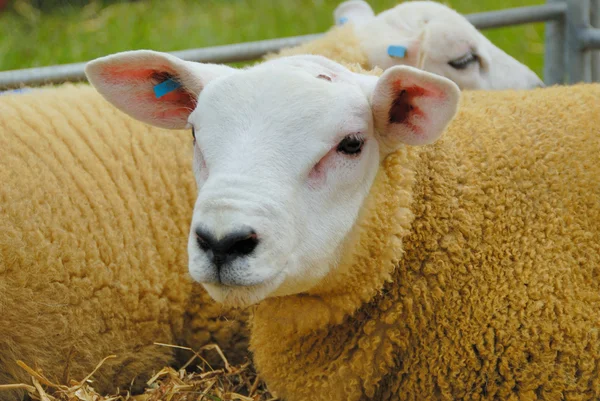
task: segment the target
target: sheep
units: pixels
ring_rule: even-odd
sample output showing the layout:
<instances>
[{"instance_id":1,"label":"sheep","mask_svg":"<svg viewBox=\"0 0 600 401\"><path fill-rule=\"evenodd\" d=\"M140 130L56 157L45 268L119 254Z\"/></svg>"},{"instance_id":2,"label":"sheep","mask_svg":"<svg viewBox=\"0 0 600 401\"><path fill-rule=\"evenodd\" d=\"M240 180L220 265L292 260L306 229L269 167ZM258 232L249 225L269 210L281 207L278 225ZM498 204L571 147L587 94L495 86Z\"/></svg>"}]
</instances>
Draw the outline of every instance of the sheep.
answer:
<instances>
[{"instance_id":1,"label":"sheep","mask_svg":"<svg viewBox=\"0 0 600 401\"><path fill-rule=\"evenodd\" d=\"M462 89L482 89L486 90L509 89L526 89L545 86L539 77L531 70L498 48L483 35L464 17L445 5L431 1L407 1L376 16L367 2L360 0L349 0L339 5L334 12L335 26L322 37L314 41L281 51L276 55L268 55L267 59L284 56L308 53L322 55L339 62L360 64L365 69L376 67L386 69L396 65L406 65L416 67L451 79Z\"/></svg>"},{"instance_id":2,"label":"sheep","mask_svg":"<svg viewBox=\"0 0 600 401\"><path fill-rule=\"evenodd\" d=\"M193 169L198 188L188 240L189 274L219 303L241 307L252 305L250 347L258 372L272 391L285 400L492 399L521 400L597 400L600 396L600 279L600 86L594 84L523 91L463 92L449 79L406 66L391 67L381 74L361 72L316 55L284 57L241 70L185 62L163 53L136 50L96 59L85 68L89 81L108 101L144 122L174 129L191 129L195 136ZM155 99L151 88L167 77L180 85L167 98Z\"/></svg>"},{"instance_id":3,"label":"sheep","mask_svg":"<svg viewBox=\"0 0 600 401\"><path fill-rule=\"evenodd\" d=\"M187 132L174 133L148 127L117 111L90 86L69 86L0 97L0 248L0 384L31 383L31 378L15 361L21 360L31 367L38 367L52 380L63 383L69 378L81 380L105 357L114 354L116 358L107 360L93 377L93 388L102 392L130 389L137 392L154 372L192 356L189 352L174 354L173 349L153 344L159 342L198 348L214 342L221 346L232 362L241 362L247 352L247 330L244 325L245 312L229 311L211 300L201 286L188 279L185 242L180 239L188 230L196 191L189 165L191 135ZM2 401L22 399L22 393L0 391Z\"/></svg>"}]
</instances>

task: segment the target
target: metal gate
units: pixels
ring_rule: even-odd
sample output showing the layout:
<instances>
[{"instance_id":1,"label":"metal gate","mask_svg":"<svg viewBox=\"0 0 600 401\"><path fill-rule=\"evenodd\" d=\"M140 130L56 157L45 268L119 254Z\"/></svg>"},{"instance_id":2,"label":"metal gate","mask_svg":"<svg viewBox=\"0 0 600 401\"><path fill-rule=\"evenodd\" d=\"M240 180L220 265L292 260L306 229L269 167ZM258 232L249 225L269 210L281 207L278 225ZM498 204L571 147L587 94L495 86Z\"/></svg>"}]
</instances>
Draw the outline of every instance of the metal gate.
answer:
<instances>
[{"instance_id":1,"label":"metal gate","mask_svg":"<svg viewBox=\"0 0 600 401\"><path fill-rule=\"evenodd\" d=\"M600 51L592 49L600 49L600 0L548 0L546 5L523 7L466 15L467 19L479 29L486 29L546 21L544 67L544 81L547 85L582 82L600 82ZM255 60L268 53L316 39L323 34L315 34L293 37L171 52L175 55L186 60L201 62L222 63ZM61 65L0 72L0 88L6 88L85 80L84 69L85 63Z\"/></svg>"}]
</instances>

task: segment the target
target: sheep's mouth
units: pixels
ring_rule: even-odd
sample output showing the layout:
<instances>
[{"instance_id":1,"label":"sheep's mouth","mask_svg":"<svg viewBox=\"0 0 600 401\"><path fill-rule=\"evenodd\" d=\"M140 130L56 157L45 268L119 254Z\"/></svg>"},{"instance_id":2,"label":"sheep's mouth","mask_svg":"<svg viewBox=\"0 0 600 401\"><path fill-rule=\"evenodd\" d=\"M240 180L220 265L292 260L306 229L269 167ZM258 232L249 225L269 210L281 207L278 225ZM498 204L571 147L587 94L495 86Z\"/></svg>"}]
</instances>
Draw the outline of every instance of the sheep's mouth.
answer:
<instances>
[{"instance_id":1,"label":"sheep's mouth","mask_svg":"<svg viewBox=\"0 0 600 401\"><path fill-rule=\"evenodd\" d=\"M212 298L216 301L230 307L246 307L255 304L272 295L280 286L283 281L284 275L282 270L272 276L248 285L228 284L222 282L214 283L203 283L204 287Z\"/></svg>"}]
</instances>

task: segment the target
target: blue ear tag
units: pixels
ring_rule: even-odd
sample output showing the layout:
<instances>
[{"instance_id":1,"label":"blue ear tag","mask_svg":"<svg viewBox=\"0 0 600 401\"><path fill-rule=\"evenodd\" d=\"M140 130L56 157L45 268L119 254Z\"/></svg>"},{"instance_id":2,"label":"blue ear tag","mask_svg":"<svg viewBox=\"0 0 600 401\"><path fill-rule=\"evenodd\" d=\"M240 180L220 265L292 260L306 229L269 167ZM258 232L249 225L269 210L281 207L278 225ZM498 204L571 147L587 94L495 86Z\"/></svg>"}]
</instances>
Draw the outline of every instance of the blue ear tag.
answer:
<instances>
[{"instance_id":1,"label":"blue ear tag","mask_svg":"<svg viewBox=\"0 0 600 401\"><path fill-rule=\"evenodd\" d=\"M405 57L407 50L407 48L403 46L390 45L387 50L388 54L390 57L403 58Z\"/></svg>"},{"instance_id":2,"label":"blue ear tag","mask_svg":"<svg viewBox=\"0 0 600 401\"><path fill-rule=\"evenodd\" d=\"M342 25L348 21L348 18L346 17L340 17L338 21L338 25Z\"/></svg>"},{"instance_id":3,"label":"blue ear tag","mask_svg":"<svg viewBox=\"0 0 600 401\"><path fill-rule=\"evenodd\" d=\"M165 95L181 87L180 83L172 79L168 79L166 80L161 83L154 86L154 91L156 98L160 98Z\"/></svg>"}]
</instances>

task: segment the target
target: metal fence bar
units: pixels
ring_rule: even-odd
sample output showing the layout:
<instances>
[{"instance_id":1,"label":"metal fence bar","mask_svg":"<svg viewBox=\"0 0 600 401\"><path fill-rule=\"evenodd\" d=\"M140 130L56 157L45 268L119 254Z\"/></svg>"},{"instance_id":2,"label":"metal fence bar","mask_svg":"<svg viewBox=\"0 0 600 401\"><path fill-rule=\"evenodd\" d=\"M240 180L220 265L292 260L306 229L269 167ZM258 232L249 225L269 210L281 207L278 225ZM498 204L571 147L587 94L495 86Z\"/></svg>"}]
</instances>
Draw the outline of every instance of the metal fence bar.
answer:
<instances>
[{"instance_id":1,"label":"metal fence bar","mask_svg":"<svg viewBox=\"0 0 600 401\"><path fill-rule=\"evenodd\" d=\"M569 61L568 76L569 74L569 83L587 82L591 82L591 55L589 51L584 50L582 43L582 32L589 28L590 0L568 0L567 17L567 50L566 54Z\"/></svg>"},{"instance_id":2,"label":"metal fence bar","mask_svg":"<svg viewBox=\"0 0 600 401\"><path fill-rule=\"evenodd\" d=\"M600 0L591 0L591 13L590 20L592 27L600 30ZM592 51L592 81L596 82L600 82L600 50Z\"/></svg>"},{"instance_id":3,"label":"metal fence bar","mask_svg":"<svg viewBox=\"0 0 600 401\"><path fill-rule=\"evenodd\" d=\"M186 50L171 52L174 55L186 60L199 62L224 63L252 60L257 59L269 53L278 51L286 47L292 47L321 37L324 34L313 34L284 38L259 41L228 45Z\"/></svg>"},{"instance_id":4,"label":"metal fence bar","mask_svg":"<svg viewBox=\"0 0 600 401\"><path fill-rule=\"evenodd\" d=\"M297 45L317 38L323 34L313 34L286 38L196 49L185 50L171 53L184 59L192 61L222 63L239 61L254 60L268 53L277 51L283 48ZM558 1L546 5L508 9L467 15L467 19L479 29L494 28L536 22L562 20L568 9L567 4ZM0 71L0 88L7 87L16 87L24 84L29 85L36 85L48 83L59 83L67 81L80 81L86 79L83 70L86 63L76 63L63 65L7 71ZM570 3L590 0L569 0Z\"/></svg>"},{"instance_id":5,"label":"metal fence bar","mask_svg":"<svg viewBox=\"0 0 600 401\"><path fill-rule=\"evenodd\" d=\"M545 24L545 40L544 63L544 81L547 86L564 83L565 79L566 70L565 61L565 46L566 26L564 13L554 21L550 21ZM566 10L567 5L565 0L547 0L547 4L551 5L556 4L560 4Z\"/></svg>"},{"instance_id":6,"label":"metal fence bar","mask_svg":"<svg viewBox=\"0 0 600 401\"><path fill-rule=\"evenodd\" d=\"M521 7L495 11L478 13L466 15L466 17L473 25L479 29L486 29L540 22L559 19L563 17L567 8L566 4L561 3L549 4L537 6Z\"/></svg>"},{"instance_id":7,"label":"metal fence bar","mask_svg":"<svg viewBox=\"0 0 600 401\"><path fill-rule=\"evenodd\" d=\"M579 38L581 47L584 51L587 50L595 49L600 47L600 29L585 29L580 32Z\"/></svg>"},{"instance_id":8,"label":"metal fence bar","mask_svg":"<svg viewBox=\"0 0 600 401\"><path fill-rule=\"evenodd\" d=\"M308 35L228 45L171 52L172 54L189 61L220 63L225 63L256 59L268 53L275 52L285 47L291 47L317 38L323 34ZM16 87L23 84L32 85L37 85L49 83L60 83L68 81L76 82L85 80L84 68L86 63L79 63L67 64L18 70L0 71L0 88L7 87Z\"/></svg>"}]
</instances>

